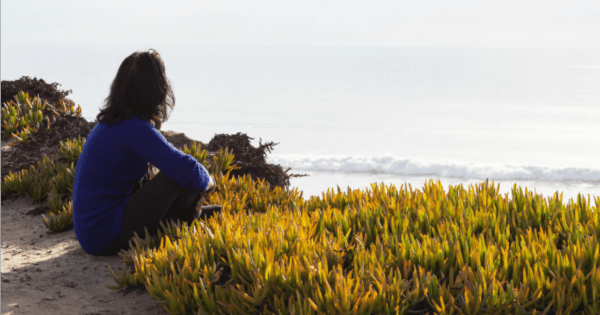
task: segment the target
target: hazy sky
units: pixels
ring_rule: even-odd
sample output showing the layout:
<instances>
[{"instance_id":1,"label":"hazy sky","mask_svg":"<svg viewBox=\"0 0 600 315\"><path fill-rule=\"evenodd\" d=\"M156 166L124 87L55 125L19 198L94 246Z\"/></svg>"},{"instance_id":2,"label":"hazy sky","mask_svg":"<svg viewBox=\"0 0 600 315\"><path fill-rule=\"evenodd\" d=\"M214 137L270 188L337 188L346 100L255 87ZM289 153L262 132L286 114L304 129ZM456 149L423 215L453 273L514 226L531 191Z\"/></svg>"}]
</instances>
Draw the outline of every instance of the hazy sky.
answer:
<instances>
[{"instance_id":1,"label":"hazy sky","mask_svg":"<svg viewBox=\"0 0 600 315\"><path fill-rule=\"evenodd\" d=\"M559 47L600 48L600 0L491 1L439 0L384 1L376 0L347 1L325 0L285 0L155 1L111 0L93 1L71 0L1 0L1 40L35 40L153 44L162 43L280 44L321 45L358 45L526 47Z\"/></svg>"}]
</instances>

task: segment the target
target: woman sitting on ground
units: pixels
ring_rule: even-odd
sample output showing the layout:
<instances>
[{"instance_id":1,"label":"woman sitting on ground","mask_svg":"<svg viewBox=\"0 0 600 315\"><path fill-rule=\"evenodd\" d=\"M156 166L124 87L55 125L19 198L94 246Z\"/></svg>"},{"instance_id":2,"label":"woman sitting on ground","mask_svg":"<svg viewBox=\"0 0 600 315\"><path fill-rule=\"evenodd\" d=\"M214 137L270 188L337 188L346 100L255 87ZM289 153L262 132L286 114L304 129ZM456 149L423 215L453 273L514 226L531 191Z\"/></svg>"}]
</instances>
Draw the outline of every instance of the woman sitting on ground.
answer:
<instances>
[{"instance_id":1,"label":"woman sitting on ground","mask_svg":"<svg viewBox=\"0 0 600 315\"><path fill-rule=\"evenodd\" d=\"M105 105L97 116L98 123L88 135L77 164L73 188L73 224L78 241L86 252L96 255L113 255L129 247L129 241L135 233L141 236L145 235L145 228L153 235L159 227L159 222L164 219L177 219L190 223L195 219L209 216L215 211L220 211L220 206L204 206L199 213L197 207L205 192L214 188L214 182L206 169L191 156L183 153L167 141L159 131L162 122L168 119L167 109L175 106L175 98L165 73L164 64L158 52L151 50L147 52L135 52L123 61L111 86ZM133 189L148 170L148 162L161 170L152 179L137 190Z\"/></svg>"}]
</instances>

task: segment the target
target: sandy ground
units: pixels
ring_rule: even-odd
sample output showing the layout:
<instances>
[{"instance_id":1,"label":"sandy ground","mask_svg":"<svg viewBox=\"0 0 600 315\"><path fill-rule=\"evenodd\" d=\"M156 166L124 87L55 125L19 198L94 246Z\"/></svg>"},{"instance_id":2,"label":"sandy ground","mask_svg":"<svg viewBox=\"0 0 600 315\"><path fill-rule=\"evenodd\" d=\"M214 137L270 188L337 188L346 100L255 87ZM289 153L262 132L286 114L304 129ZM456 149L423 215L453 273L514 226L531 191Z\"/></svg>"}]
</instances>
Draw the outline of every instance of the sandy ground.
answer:
<instances>
[{"instance_id":1,"label":"sandy ground","mask_svg":"<svg viewBox=\"0 0 600 315\"><path fill-rule=\"evenodd\" d=\"M1 314L114 314L167 314L145 290L137 290L127 294L109 289L105 286L115 284L108 271L108 265L115 271L121 271L123 267L120 256L98 257L87 254L78 244L73 230L52 234L48 234L41 215L28 215L27 212L45 203L36 203L29 197L21 196L14 199L7 199L1 203ZM2 141L2 150L10 150L7 142Z\"/></svg>"}]
</instances>

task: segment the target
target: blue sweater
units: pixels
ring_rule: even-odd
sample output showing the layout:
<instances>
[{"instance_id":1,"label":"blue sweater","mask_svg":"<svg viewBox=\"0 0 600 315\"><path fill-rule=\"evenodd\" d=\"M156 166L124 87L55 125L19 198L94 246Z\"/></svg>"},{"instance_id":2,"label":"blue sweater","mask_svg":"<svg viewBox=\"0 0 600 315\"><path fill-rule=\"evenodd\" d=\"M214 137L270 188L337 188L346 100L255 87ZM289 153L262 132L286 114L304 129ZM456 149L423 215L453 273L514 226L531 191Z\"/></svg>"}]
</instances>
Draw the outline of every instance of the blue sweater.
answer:
<instances>
[{"instance_id":1,"label":"blue sweater","mask_svg":"<svg viewBox=\"0 0 600 315\"><path fill-rule=\"evenodd\" d=\"M90 132L78 160L73 186L73 224L78 241L87 253L96 254L109 246L118 237L122 222L124 206L131 196L134 184L140 180L147 171L148 162L160 169L165 175L181 186L191 190L205 190L209 181L209 175L206 169L191 156L183 153L167 141L158 130L149 123L135 116L113 125L100 122Z\"/></svg>"}]
</instances>

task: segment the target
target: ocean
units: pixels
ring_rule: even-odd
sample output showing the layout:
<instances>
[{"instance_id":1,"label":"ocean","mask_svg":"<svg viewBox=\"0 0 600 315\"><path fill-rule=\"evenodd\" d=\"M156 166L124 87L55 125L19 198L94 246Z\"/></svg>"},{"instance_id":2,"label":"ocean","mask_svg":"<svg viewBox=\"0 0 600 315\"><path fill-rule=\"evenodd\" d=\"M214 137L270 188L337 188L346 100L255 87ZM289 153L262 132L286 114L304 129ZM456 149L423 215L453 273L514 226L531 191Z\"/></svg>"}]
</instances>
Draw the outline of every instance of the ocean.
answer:
<instances>
[{"instance_id":1,"label":"ocean","mask_svg":"<svg viewBox=\"0 0 600 315\"><path fill-rule=\"evenodd\" d=\"M258 140L279 142L269 157L270 162L293 168L291 172L311 176L291 179L291 184L304 192L305 199L331 188L367 189L371 183L407 184L420 189L428 179L439 180L444 186L477 184L488 179L500 185L501 192L508 194L515 183L547 196L563 192L565 201L578 195L600 196L600 52L563 49L436 47L330 46L141 45L1 41L2 80L14 80L26 75L62 84L60 88L74 91L69 97L82 107L84 117L91 122L97 115L122 60L135 51L153 48L161 52L176 98L176 106L162 129L183 132L191 138L207 142L216 134L243 132Z\"/></svg>"}]
</instances>

